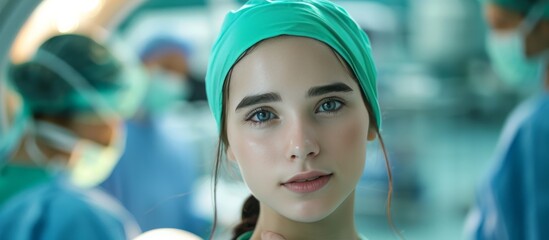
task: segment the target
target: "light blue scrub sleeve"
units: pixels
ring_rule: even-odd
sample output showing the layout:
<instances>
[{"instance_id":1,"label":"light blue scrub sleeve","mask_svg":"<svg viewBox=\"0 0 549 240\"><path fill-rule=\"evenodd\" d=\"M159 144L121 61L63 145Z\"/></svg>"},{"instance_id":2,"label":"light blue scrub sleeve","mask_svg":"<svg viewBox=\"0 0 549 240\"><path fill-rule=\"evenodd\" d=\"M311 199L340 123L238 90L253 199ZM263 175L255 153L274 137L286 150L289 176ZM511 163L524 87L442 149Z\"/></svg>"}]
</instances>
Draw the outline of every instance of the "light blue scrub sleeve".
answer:
<instances>
[{"instance_id":1,"label":"light blue scrub sleeve","mask_svg":"<svg viewBox=\"0 0 549 240\"><path fill-rule=\"evenodd\" d=\"M67 240L71 239L90 240L100 239L105 240L116 240L132 238L139 234L139 228L128 218L112 210L113 205L107 201L97 200L96 193L88 193L77 190L56 181L52 181L29 189L12 198L0 208L0 235L2 239L19 240Z\"/></svg>"}]
</instances>

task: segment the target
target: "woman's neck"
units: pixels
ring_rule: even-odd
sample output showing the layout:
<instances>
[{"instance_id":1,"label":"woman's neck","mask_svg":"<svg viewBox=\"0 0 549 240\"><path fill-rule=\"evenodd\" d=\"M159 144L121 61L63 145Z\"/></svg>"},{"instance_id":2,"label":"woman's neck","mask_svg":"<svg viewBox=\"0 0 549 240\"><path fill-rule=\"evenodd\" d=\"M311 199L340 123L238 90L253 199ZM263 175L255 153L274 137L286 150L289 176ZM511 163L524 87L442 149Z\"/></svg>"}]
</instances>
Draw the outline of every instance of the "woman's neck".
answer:
<instances>
[{"instance_id":1,"label":"woman's neck","mask_svg":"<svg viewBox=\"0 0 549 240\"><path fill-rule=\"evenodd\" d=\"M354 215L354 191L335 211L325 218L319 221L311 223L296 222L283 216L264 204L260 202L260 213L257 224L253 233L252 240L260 240L262 231L270 231L282 235L286 240L303 239L313 239L317 240L326 239L358 239L359 237L355 228Z\"/></svg>"}]
</instances>

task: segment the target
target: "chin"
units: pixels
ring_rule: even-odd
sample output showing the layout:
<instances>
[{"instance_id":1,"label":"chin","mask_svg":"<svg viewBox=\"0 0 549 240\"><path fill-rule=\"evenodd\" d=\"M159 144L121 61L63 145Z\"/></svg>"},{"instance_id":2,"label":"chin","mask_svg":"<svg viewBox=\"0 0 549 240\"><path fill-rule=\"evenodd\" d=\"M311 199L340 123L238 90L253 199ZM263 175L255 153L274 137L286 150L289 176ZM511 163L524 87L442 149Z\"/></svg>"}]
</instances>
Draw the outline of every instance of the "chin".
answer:
<instances>
[{"instance_id":1,"label":"chin","mask_svg":"<svg viewBox=\"0 0 549 240\"><path fill-rule=\"evenodd\" d=\"M336 210L337 206L333 204L330 204L334 206L330 206L327 204L323 204L307 202L298 203L290 204L291 207L285 206L284 209L279 209L279 213L285 217L293 221L305 223L312 223L320 221L326 218Z\"/></svg>"},{"instance_id":2,"label":"chin","mask_svg":"<svg viewBox=\"0 0 549 240\"><path fill-rule=\"evenodd\" d=\"M287 218L295 222L306 223L313 223L318 222L326 218L328 216L326 215L315 214L309 215L302 215L292 214L292 216L284 216Z\"/></svg>"}]
</instances>

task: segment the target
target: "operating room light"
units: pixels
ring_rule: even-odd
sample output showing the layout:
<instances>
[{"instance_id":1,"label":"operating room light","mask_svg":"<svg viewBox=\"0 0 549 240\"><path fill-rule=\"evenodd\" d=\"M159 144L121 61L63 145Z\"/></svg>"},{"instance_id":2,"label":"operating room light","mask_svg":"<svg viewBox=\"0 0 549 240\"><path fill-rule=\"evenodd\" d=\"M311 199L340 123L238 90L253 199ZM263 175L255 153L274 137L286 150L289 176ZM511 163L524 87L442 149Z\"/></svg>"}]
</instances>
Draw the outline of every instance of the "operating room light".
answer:
<instances>
[{"instance_id":1,"label":"operating room light","mask_svg":"<svg viewBox=\"0 0 549 240\"><path fill-rule=\"evenodd\" d=\"M82 22L89 18L93 17L99 11L103 4L103 0L51 0L46 3L44 11L48 12L53 17L57 30L62 33L66 33L71 32L75 30L80 26Z\"/></svg>"}]
</instances>

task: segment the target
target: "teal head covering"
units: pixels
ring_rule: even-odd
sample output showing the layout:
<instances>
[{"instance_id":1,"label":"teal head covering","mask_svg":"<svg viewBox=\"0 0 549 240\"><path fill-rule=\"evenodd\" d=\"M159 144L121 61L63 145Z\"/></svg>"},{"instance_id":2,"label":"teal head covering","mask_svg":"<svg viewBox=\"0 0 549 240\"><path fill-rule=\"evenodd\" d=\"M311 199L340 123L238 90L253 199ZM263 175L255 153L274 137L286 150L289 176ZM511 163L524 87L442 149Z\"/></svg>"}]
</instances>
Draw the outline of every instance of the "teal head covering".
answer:
<instances>
[{"instance_id":1,"label":"teal head covering","mask_svg":"<svg viewBox=\"0 0 549 240\"><path fill-rule=\"evenodd\" d=\"M213 46L206 77L206 90L210 108L213 113L219 129L221 125L221 116L223 108L223 87L229 71L244 52L251 47L262 40L282 35L308 37L323 42L335 50L348 64L356 76L365 96L370 105L378 127L381 128L381 116L377 98L376 79L376 71L372 56L370 42L365 33L343 8L327 0L250 0L238 10L228 13L222 26L221 32Z\"/></svg>"},{"instance_id":2,"label":"teal head covering","mask_svg":"<svg viewBox=\"0 0 549 240\"><path fill-rule=\"evenodd\" d=\"M523 15L527 15L532 10L535 8L543 8L543 16L545 19L549 18L549 0L482 0L483 2L492 3L502 7L509 10L517 12Z\"/></svg>"}]
</instances>

